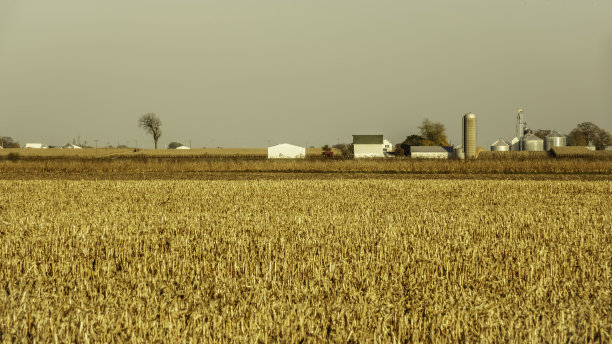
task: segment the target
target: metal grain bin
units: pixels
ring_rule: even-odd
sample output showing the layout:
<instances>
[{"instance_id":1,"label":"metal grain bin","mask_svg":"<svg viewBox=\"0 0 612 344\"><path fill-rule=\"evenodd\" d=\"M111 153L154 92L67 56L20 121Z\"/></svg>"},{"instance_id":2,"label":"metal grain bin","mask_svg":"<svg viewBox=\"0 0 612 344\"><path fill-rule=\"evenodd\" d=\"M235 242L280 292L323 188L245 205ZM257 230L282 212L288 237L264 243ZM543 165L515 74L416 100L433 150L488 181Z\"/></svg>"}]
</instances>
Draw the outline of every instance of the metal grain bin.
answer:
<instances>
[{"instance_id":1,"label":"metal grain bin","mask_svg":"<svg viewBox=\"0 0 612 344\"><path fill-rule=\"evenodd\" d=\"M567 145L566 142L566 138L565 136L560 134L555 130L552 131L552 132L545 137L545 150L548 151L552 149L554 147L563 147Z\"/></svg>"},{"instance_id":2,"label":"metal grain bin","mask_svg":"<svg viewBox=\"0 0 612 344\"><path fill-rule=\"evenodd\" d=\"M509 144L504 141L504 140L500 138L495 142L492 144L491 145L491 151L509 151L510 149L510 148Z\"/></svg>"},{"instance_id":3,"label":"metal grain bin","mask_svg":"<svg viewBox=\"0 0 612 344\"><path fill-rule=\"evenodd\" d=\"M463 116L462 126L463 142L462 142L466 159L474 159L476 156L476 115L472 113L468 113Z\"/></svg>"},{"instance_id":4,"label":"metal grain bin","mask_svg":"<svg viewBox=\"0 0 612 344\"><path fill-rule=\"evenodd\" d=\"M521 138L522 146L524 151L543 151L544 149L544 141L540 138L531 133L526 135Z\"/></svg>"}]
</instances>

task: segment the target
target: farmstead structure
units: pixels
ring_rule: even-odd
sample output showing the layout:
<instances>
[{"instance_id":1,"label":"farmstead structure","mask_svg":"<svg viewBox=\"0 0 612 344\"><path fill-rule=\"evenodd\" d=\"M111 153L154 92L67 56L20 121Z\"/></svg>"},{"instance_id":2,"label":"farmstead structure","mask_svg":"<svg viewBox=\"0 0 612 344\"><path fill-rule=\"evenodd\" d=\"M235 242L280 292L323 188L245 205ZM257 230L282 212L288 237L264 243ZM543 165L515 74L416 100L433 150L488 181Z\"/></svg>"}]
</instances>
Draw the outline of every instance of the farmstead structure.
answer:
<instances>
[{"instance_id":1,"label":"farmstead structure","mask_svg":"<svg viewBox=\"0 0 612 344\"><path fill-rule=\"evenodd\" d=\"M277 145L268 148L268 158L270 159L287 158L292 159L301 158L305 158L306 154L306 148L285 143Z\"/></svg>"},{"instance_id":2,"label":"farmstead structure","mask_svg":"<svg viewBox=\"0 0 612 344\"><path fill-rule=\"evenodd\" d=\"M410 154L411 158L444 159L450 159L453 155L453 147L435 146L412 146L410 149Z\"/></svg>"},{"instance_id":3,"label":"farmstead structure","mask_svg":"<svg viewBox=\"0 0 612 344\"><path fill-rule=\"evenodd\" d=\"M354 158L359 158L384 157L383 148L383 135L353 135Z\"/></svg>"},{"instance_id":4,"label":"farmstead structure","mask_svg":"<svg viewBox=\"0 0 612 344\"><path fill-rule=\"evenodd\" d=\"M40 149L48 148L48 146L44 144L40 143L26 143L25 148Z\"/></svg>"}]
</instances>

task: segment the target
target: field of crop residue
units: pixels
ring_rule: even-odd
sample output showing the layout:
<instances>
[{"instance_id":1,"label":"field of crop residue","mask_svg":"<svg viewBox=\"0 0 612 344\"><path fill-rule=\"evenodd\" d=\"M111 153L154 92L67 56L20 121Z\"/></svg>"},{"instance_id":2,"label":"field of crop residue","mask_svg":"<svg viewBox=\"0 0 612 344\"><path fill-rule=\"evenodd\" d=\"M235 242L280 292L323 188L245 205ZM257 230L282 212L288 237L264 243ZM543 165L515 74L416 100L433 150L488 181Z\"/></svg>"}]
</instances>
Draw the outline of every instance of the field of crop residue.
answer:
<instances>
[{"instance_id":1,"label":"field of crop residue","mask_svg":"<svg viewBox=\"0 0 612 344\"><path fill-rule=\"evenodd\" d=\"M314 180L113 181L23 180L0 180L0 341L139 342L239 341L252 342L346 341L543 342L611 341L612 181L443 180L362 179Z\"/></svg>"}]
</instances>

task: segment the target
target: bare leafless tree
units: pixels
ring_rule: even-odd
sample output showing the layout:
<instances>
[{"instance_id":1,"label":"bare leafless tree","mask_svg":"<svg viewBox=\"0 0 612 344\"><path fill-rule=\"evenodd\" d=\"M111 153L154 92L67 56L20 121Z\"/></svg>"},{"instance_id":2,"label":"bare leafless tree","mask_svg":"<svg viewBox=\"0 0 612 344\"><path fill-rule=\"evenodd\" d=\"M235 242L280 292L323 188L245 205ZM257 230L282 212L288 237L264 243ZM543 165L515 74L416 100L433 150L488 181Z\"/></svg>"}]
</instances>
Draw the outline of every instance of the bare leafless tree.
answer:
<instances>
[{"instance_id":1,"label":"bare leafless tree","mask_svg":"<svg viewBox=\"0 0 612 344\"><path fill-rule=\"evenodd\" d=\"M147 113L140 117L139 122L139 126L144 129L150 134L152 135L154 140L155 148L156 150L158 147L158 140L162 133L161 128L162 123L155 113Z\"/></svg>"}]
</instances>

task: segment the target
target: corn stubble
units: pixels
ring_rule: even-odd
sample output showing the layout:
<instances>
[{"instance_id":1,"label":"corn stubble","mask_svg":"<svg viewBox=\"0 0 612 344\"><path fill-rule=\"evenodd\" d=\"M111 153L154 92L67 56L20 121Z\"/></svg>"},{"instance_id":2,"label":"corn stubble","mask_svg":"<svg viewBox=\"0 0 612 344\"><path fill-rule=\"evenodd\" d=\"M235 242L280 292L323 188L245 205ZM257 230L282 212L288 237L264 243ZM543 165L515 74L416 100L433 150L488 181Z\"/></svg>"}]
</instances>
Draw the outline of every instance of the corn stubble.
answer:
<instances>
[{"instance_id":1,"label":"corn stubble","mask_svg":"<svg viewBox=\"0 0 612 344\"><path fill-rule=\"evenodd\" d=\"M610 341L612 302L610 297L611 265L612 182L530 181L369 180L310 181L0 181L3 200L0 214L0 328L2 341L138 342L231 341L402 341Z\"/></svg>"}]
</instances>

